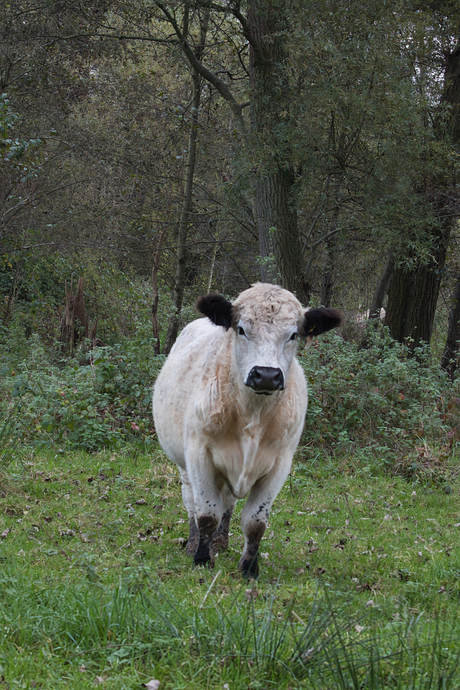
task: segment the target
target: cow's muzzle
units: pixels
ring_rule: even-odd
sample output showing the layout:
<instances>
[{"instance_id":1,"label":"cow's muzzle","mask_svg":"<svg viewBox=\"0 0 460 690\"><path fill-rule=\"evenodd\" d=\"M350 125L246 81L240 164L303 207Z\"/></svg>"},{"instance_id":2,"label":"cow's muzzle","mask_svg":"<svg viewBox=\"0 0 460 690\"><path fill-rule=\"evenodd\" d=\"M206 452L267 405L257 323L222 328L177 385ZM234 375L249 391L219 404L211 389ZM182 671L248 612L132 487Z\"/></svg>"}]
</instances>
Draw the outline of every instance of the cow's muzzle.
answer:
<instances>
[{"instance_id":1,"label":"cow's muzzle","mask_svg":"<svg viewBox=\"0 0 460 690\"><path fill-rule=\"evenodd\" d=\"M256 366L251 369L248 375L245 385L252 388L257 394L263 394L270 395L275 391L284 389L284 379L283 372L278 368L260 366Z\"/></svg>"}]
</instances>

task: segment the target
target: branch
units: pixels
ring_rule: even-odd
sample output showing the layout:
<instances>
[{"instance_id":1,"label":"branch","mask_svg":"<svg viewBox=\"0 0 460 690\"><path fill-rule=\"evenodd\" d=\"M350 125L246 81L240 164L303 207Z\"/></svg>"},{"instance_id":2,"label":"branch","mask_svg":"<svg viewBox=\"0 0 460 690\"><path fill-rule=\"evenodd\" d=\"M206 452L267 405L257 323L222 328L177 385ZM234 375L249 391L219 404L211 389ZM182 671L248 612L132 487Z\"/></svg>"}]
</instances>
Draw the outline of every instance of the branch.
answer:
<instances>
[{"instance_id":1,"label":"branch","mask_svg":"<svg viewBox=\"0 0 460 690\"><path fill-rule=\"evenodd\" d=\"M193 68L207 81L212 84L224 99L229 103L232 110L237 119L241 132L245 135L245 128L244 121L242 117L242 105L237 102L227 85L212 72L205 67L196 57L194 52L183 35L174 17L160 0L155 0L155 4L162 11L166 18L173 28L180 42L183 51Z\"/></svg>"},{"instance_id":2,"label":"branch","mask_svg":"<svg viewBox=\"0 0 460 690\"><path fill-rule=\"evenodd\" d=\"M251 31L248 21L240 11L240 2L231 3L230 7L204 1L202 5L218 12L229 13L229 12L239 21L244 36L253 49L258 59L262 63L266 61L263 50Z\"/></svg>"},{"instance_id":3,"label":"branch","mask_svg":"<svg viewBox=\"0 0 460 690\"><path fill-rule=\"evenodd\" d=\"M340 230L336 229L329 232L325 235L314 242L310 247L310 256L306 267L304 271L304 275L308 276L313 260L314 254L317 246L322 243L326 241L336 235Z\"/></svg>"}]
</instances>

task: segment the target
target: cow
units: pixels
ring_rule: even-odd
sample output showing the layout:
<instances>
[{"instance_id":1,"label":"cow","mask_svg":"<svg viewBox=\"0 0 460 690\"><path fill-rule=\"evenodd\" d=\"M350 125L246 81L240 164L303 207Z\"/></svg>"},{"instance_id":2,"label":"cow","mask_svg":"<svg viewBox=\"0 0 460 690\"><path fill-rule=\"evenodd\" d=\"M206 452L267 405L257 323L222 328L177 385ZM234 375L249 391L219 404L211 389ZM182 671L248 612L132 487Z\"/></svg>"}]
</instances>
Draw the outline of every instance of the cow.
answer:
<instances>
[{"instance_id":1,"label":"cow","mask_svg":"<svg viewBox=\"0 0 460 690\"><path fill-rule=\"evenodd\" d=\"M309 345L314 337L340 325L341 313L331 308L320 308L306 311L292 293L276 285L256 283L231 302L216 293L199 297L197 308L205 317L188 324L178 338L155 383L153 397L153 416L159 441L168 458L179 466L181 475L183 500L189 517L190 533L186 548L196 564L213 566L215 553L228 548L229 526L235 502L249 495L242 513L241 523L246 543L238 566L245 578L258 577L257 550L267 525L271 506L289 474L293 456L301 436L307 407L307 387L305 377L296 356L298 338L305 338Z\"/></svg>"}]
</instances>

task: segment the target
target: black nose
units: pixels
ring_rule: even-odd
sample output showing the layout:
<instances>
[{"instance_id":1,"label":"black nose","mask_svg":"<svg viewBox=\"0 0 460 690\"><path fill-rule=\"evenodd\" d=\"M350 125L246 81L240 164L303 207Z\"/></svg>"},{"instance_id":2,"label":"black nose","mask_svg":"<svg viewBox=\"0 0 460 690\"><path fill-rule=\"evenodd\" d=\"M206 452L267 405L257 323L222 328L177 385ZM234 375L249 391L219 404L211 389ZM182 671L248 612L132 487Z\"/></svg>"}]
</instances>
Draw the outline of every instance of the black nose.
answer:
<instances>
[{"instance_id":1,"label":"black nose","mask_svg":"<svg viewBox=\"0 0 460 690\"><path fill-rule=\"evenodd\" d=\"M253 389L257 393L270 393L277 390L284 390L284 377L281 369L261 366L255 366L250 371L245 384Z\"/></svg>"}]
</instances>

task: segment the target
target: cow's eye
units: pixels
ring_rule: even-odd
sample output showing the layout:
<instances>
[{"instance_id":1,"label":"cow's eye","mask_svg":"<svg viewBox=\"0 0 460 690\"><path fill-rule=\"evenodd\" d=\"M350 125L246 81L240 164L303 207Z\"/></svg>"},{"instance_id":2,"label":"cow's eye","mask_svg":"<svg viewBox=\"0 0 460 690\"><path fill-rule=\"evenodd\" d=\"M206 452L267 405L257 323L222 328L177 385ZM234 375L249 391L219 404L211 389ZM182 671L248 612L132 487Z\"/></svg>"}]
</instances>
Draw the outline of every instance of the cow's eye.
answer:
<instances>
[{"instance_id":1,"label":"cow's eye","mask_svg":"<svg viewBox=\"0 0 460 690\"><path fill-rule=\"evenodd\" d=\"M244 336L246 336L246 334L244 330L240 325L238 328L238 334Z\"/></svg>"},{"instance_id":2,"label":"cow's eye","mask_svg":"<svg viewBox=\"0 0 460 690\"><path fill-rule=\"evenodd\" d=\"M295 341L297 338L298 337L298 333L296 332L294 332L291 336L289 340L291 341Z\"/></svg>"}]
</instances>

